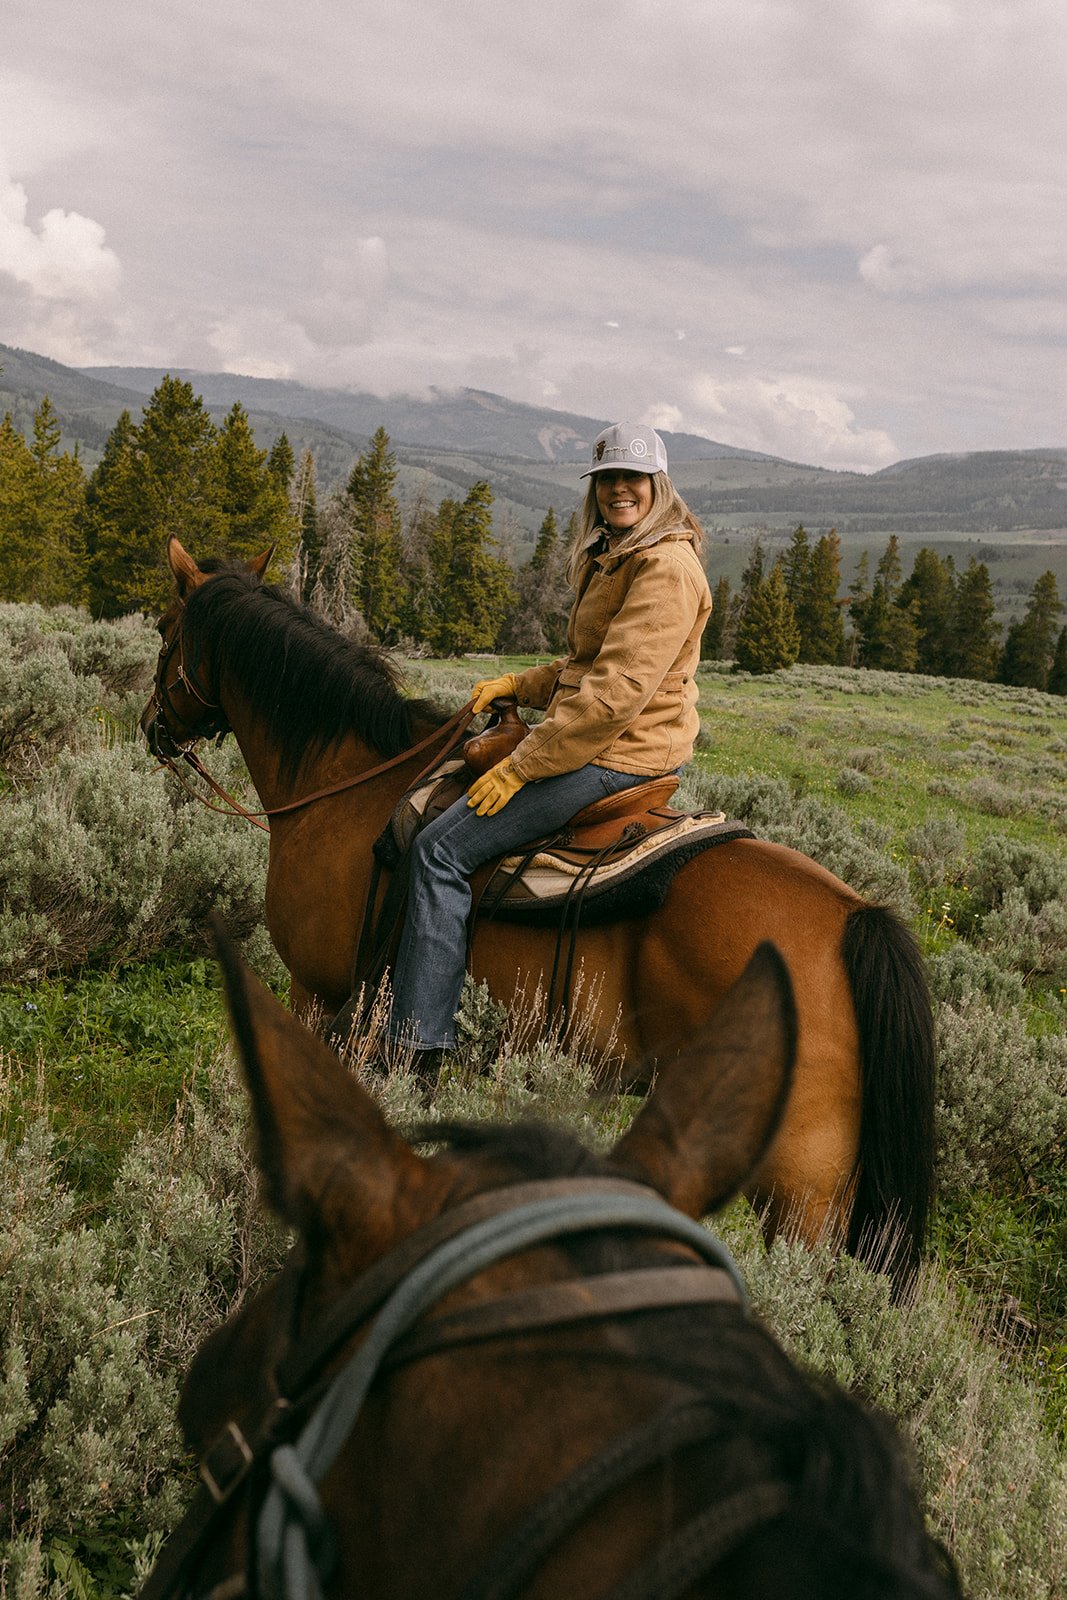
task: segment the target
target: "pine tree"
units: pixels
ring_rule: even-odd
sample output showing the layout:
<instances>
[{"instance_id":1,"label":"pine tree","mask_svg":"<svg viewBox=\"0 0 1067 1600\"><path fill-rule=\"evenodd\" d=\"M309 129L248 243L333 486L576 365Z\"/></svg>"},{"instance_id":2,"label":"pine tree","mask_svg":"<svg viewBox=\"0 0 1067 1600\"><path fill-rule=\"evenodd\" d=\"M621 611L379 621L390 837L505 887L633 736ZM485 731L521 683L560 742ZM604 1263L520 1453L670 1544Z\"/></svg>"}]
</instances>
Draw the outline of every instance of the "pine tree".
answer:
<instances>
[{"instance_id":1,"label":"pine tree","mask_svg":"<svg viewBox=\"0 0 1067 1600\"><path fill-rule=\"evenodd\" d=\"M411 508L402 535L402 577L400 607L400 630L402 635L417 645L426 645L433 627L433 606L434 584L431 557L431 550L437 526L437 516L421 493Z\"/></svg>"},{"instance_id":2,"label":"pine tree","mask_svg":"<svg viewBox=\"0 0 1067 1600\"><path fill-rule=\"evenodd\" d=\"M396 460L389 447L389 438L384 427L378 427L368 449L357 459L349 478L346 492L351 506L354 535L359 548L358 574L353 597L369 628L380 638L394 638L400 621L402 555L399 512L394 492L397 475Z\"/></svg>"},{"instance_id":3,"label":"pine tree","mask_svg":"<svg viewBox=\"0 0 1067 1600\"><path fill-rule=\"evenodd\" d=\"M897 603L912 612L916 627L916 671L936 676L945 675L950 669L952 625L955 602L956 578L954 564L950 558L943 560L933 551L923 547L916 553L911 574L901 587Z\"/></svg>"},{"instance_id":4,"label":"pine tree","mask_svg":"<svg viewBox=\"0 0 1067 1600\"><path fill-rule=\"evenodd\" d=\"M475 482L462 503L447 499L440 505L429 548L431 572L434 583L432 623L429 642L437 655L455 655L492 648L514 594L509 565L491 553L494 544L491 515L492 491L487 481Z\"/></svg>"},{"instance_id":5,"label":"pine tree","mask_svg":"<svg viewBox=\"0 0 1067 1600\"><path fill-rule=\"evenodd\" d=\"M855 665L858 658L862 632L871 595L869 568L869 551L863 548L857 563L852 581L849 585L848 592L851 597L848 608L853 631L847 642L848 665Z\"/></svg>"},{"instance_id":6,"label":"pine tree","mask_svg":"<svg viewBox=\"0 0 1067 1600\"><path fill-rule=\"evenodd\" d=\"M225 553L247 561L273 545L275 566L280 567L290 560L295 550L297 530L290 511L287 481L268 466L267 452L256 447L247 414L239 403L235 403L219 431L216 443L219 505L224 519Z\"/></svg>"},{"instance_id":7,"label":"pine tree","mask_svg":"<svg viewBox=\"0 0 1067 1600\"><path fill-rule=\"evenodd\" d=\"M100 615L113 616L131 610L160 611L173 585L166 559L167 540L173 534L194 552L221 553L226 549L227 520L222 508L223 493L216 430L201 399L195 396L191 384L167 375L146 405L140 424L133 426L127 412L119 420L89 485L92 556L89 579L94 608Z\"/></svg>"},{"instance_id":8,"label":"pine tree","mask_svg":"<svg viewBox=\"0 0 1067 1600\"><path fill-rule=\"evenodd\" d=\"M150 557L154 566L163 569L167 539L173 533L191 548L218 550L224 544L225 526L220 507L221 491L216 429L201 398L195 395L191 384L167 375L153 393L136 429L137 476L143 522L153 541Z\"/></svg>"},{"instance_id":9,"label":"pine tree","mask_svg":"<svg viewBox=\"0 0 1067 1600\"><path fill-rule=\"evenodd\" d=\"M802 524L798 525L793 534L788 548L777 560L782 569L785 591L796 613L798 613L810 584L812 553L807 533Z\"/></svg>"},{"instance_id":10,"label":"pine tree","mask_svg":"<svg viewBox=\"0 0 1067 1600\"><path fill-rule=\"evenodd\" d=\"M967 568L957 581L951 625L947 670L952 676L990 682L995 678L1000 654L998 639L1000 628L995 619L995 604L988 567L971 556Z\"/></svg>"},{"instance_id":11,"label":"pine tree","mask_svg":"<svg viewBox=\"0 0 1067 1600\"><path fill-rule=\"evenodd\" d=\"M235 404L219 430L190 384L167 375L152 394L138 425L124 412L109 437L102 458L87 487L84 523L89 562L89 589L94 613L110 617L130 610L159 611L173 584L166 563L166 545L172 534L197 554L251 558L273 544L278 567L293 556L300 528L291 510L285 476L287 443L276 442L273 470L265 451L257 449L245 409Z\"/></svg>"},{"instance_id":12,"label":"pine tree","mask_svg":"<svg viewBox=\"0 0 1067 1600\"><path fill-rule=\"evenodd\" d=\"M1047 692L1058 695L1067 695L1067 628L1062 628L1058 635L1051 669L1048 677Z\"/></svg>"},{"instance_id":13,"label":"pine tree","mask_svg":"<svg viewBox=\"0 0 1067 1600\"><path fill-rule=\"evenodd\" d=\"M500 648L511 652L557 654L565 648L569 603L569 590L565 569L565 555L554 510L550 507L541 525L532 557L519 571L514 580L516 597L501 629Z\"/></svg>"},{"instance_id":14,"label":"pine tree","mask_svg":"<svg viewBox=\"0 0 1067 1600\"><path fill-rule=\"evenodd\" d=\"M530 565L536 571L546 571L558 555L560 544L559 530L554 508L550 506L540 527Z\"/></svg>"},{"instance_id":15,"label":"pine tree","mask_svg":"<svg viewBox=\"0 0 1067 1600\"><path fill-rule=\"evenodd\" d=\"M836 531L832 530L817 541L811 553L806 584L795 608L800 636L799 660L807 664L836 664L844 661L845 647L842 610L837 600L840 583L840 542Z\"/></svg>"},{"instance_id":16,"label":"pine tree","mask_svg":"<svg viewBox=\"0 0 1067 1600\"><path fill-rule=\"evenodd\" d=\"M88 596L91 609L96 616L111 617L119 614L126 608L123 601L129 567L142 550L143 534L136 507L136 431L129 411L124 409L106 441L102 457L87 483L83 515L84 540L88 565Z\"/></svg>"},{"instance_id":17,"label":"pine tree","mask_svg":"<svg viewBox=\"0 0 1067 1600\"><path fill-rule=\"evenodd\" d=\"M322 536L318 521L315 462L310 448L305 447L301 455L300 464L292 483L290 502L292 515L302 531L298 554L301 577L301 597L306 603L310 603L318 578L323 552Z\"/></svg>"},{"instance_id":18,"label":"pine tree","mask_svg":"<svg viewBox=\"0 0 1067 1600\"><path fill-rule=\"evenodd\" d=\"M32 455L22 435L16 428L9 411L0 424L0 600L21 601L28 599L33 577L34 553L31 547L27 525L27 514L32 502L35 469Z\"/></svg>"},{"instance_id":19,"label":"pine tree","mask_svg":"<svg viewBox=\"0 0 1067 1600\"><path fill-rule=\"evenodd\" d=\"M800 639L793 607L786 592L785 581L781 565L775 563L766 579L759 582L750 594L739 625L734 670L762 674L792 666L798 659Z\"/></svg>"},{"instance_id":20,"label":"pine tree","mask_svg":"<svg viewBox=\"0 0 1067 1600\"><path fill-rule=\"evenodd\" d=\"M1029 603L1023 619L1009 627L998 679L1004 684L1042 689L1046 688L1055 653L1057 630L1056 624L1063 607L1059 597L1054 572L1046 571L1036 582L1031 592Z\"/></svg>"},{"instance_id":21,"label":"pine tree","mask_svg":"<svg viewBox=\"0 0 1067 1600\"><path fill-rule=\"evenodd\" d=\"M267 460L268 471L280 480L287 493L291 491L296 470L296 460L292 446L286 433L282 431L270 449Z\"/></svg>"},{"instance_id":22,"label":"pine tree","mask_svg":"<svg viewBox=\"0 0 1067 1600\"><path fill-rule=\"evenodd\" d=\"M724 575L718 579L714 592L712 611L701 640L701 654L704 659L724 659L730 656L733 645L733 637L730 631L731 615L731 590L729 579Z\"/></svg>"},{"instance_id":23,"label":"pine tree","mask_svg":"<svg viewBox=\"0 0 1067 1600\"><path fill-rule=\"evenodd\" d=\"M752 596L764 581L765 560L761 541L757 539L754 543L743 571L738 597L739 615L743 615Z\"/></svg>"},{"instance_id":24,"label":"pine tree","mask_svg":"<svg viewBox=\"0 0 1067 1600\"><path fill-rule=\"evenodd\" d=\"M857 660L861 667L907 672L914 670L917 654L917 628L911 612L897 603L901 585L901 567L898 537L892 535L876 569L876 576L868 596L852 608L858 643Z\"/></svg>"},{"instance_id":25,"label":"pine tree","mask_svg":"<svg viewBox=\"0 0 1067 1600\"><path fill-rule=\"evenodd\" d=\"M4 598L50 605L84 600L85 569L81 519L85 489L84 475L78 458L60 450L61 428L49 397L45 397L34 415L31 442L23 440L8 414L0 426L0 593Z\"/></svg>"}]
</instances>

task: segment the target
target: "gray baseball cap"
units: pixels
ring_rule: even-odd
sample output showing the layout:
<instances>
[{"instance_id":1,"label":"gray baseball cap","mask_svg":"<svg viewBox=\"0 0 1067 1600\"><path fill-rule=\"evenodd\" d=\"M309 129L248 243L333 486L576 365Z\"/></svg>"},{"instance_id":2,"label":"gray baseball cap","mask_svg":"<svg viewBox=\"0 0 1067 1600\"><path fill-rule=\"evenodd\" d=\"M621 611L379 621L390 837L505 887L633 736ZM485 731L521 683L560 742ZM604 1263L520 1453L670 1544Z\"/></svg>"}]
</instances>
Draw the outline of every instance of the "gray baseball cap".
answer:
<instances>
[{"instance_id":1,"label":"gray baseball cap","mask_svg":"<svg viewBox=\"0 0 1067 1600\"><path fill-rule=\"evenodd\" d=\"M667 471L667 453L662 438L652 428L634 423L623 422L605 429L594 442L590 468L580 476L588 477L600 471L621 469L651 474Z\"/></svg>"}]
</instances>

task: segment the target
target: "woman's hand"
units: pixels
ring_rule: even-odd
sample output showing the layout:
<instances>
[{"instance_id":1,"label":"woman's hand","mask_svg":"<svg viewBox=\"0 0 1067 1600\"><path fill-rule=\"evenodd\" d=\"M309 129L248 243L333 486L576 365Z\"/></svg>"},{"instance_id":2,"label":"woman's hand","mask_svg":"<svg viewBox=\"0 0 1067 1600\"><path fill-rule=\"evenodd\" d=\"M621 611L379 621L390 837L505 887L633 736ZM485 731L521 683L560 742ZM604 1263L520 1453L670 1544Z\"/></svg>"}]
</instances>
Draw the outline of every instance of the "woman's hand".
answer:
<instances>
[{"instance_id":1,"label":"woman's hand","mask_svg":"<svg viewBox=\"0 0 1067 1600\"><path fill-rule=\"evenodd\" d=\"M514 674L508 673L500 677L477 681L472 688L473 713L477 714L484 710L494 698L516 698L516 679Z\"/></svg>"},{"instance_id":2,"label":"woman's hand","mask_svg":"<svg viewBox=\"0 0 1067 1600\"><path fill-rule=\"evenodd\" d=\"M468 790L468 806L475 809L478 816L493 815L500 811L524 785L525 781L513 767L510 757L506 757L473 782Z\"/></svg>"}]
</instances>

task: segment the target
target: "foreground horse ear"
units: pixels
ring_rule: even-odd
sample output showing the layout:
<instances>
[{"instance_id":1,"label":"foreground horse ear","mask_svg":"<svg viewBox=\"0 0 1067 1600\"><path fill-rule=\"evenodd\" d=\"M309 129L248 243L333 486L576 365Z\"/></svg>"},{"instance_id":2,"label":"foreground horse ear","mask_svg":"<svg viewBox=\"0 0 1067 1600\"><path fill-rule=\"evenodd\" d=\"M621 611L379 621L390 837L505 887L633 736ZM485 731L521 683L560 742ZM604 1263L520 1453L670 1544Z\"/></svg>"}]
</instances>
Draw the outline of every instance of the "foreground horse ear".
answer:
<instances>
[{"instance_id":1,"label":"foreground horse ear","mask_svg":"<svg viewBox=\"0 0 1067 1600\"><path fill-rule=\"evenodd\" d=\"M740 1190L766 1154L779 1127L791 1087L796 1045L796 1014L791 980L783 959L774 944L761 943L742 974L717 1007L705 1032L660 1068L651 1095L615 1149L612 1159L641 1175L679 1209L696 1218L719 1207Z\"/></svg>"},{"instance_id":2,"label":"foreground horse ear","mask_svg":"<svg viewBox=\"0 0 1067 1600\"><path fill-rule=\"evenodd\" d=\"M216 922L215 941L224 978L233 1031L248 1086L257 1141L259 1167L269 1202L283 1218L311 1239L347 1238L372 1254L391 1245L401 1207L396 1202L401 1189L410 1200L420 1187L426 1165L388 1125L375 1103L327 1047L276 1000L245 966L232 943Z\"/></svg>"}]
</instances>

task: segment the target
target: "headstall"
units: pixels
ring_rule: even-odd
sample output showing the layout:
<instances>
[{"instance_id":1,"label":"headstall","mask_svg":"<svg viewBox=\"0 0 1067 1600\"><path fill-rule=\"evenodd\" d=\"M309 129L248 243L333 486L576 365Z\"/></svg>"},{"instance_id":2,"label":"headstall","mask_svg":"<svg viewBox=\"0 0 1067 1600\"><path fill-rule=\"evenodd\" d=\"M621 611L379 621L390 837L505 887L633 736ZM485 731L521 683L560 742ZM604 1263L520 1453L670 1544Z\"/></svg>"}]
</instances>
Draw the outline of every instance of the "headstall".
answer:
<instances>
[{"instance_id":1,"label":"headstall","mask_svg":"<svg viewBox=\"0 0 1067 1600\"><path fill-rule=\"evenodd\" d=\"M275 1338L287 1347L272 1371L272 1396L253 1426L228 1422L200 1461L201 1486L186 1516L166 1544L138 1600L181 1600L201 1594L195 1583L198 1562L243 1488L254 1482L259 1502L248 1506L251 1573L236 1574L202 1595L202 1600L233 1600L252 1593L264 1600L319 1600L335 1562L334 1539L318 1490L353 1429L372 1384L399 1366L460 1346L670 1307L724 1303L748 1309L744 1287L730 1254L714 1235L676 1210L646 1186L628 1180L603 1177L538 1180L484 1193L436 1218L356 1278L314 1328L296 1337L304 1281L300 1251L293 1253L278 1282ZM508 1539L488 1560L483 1576L496 1573L489 1587L471 1586L469 1597L514 1593L518 1578L613 1488L674 1449L706 1439L716 1426L710 1407L698 1402L670 1408L608 1446L529 1513L530 1528ZM698 1259L679 1256L669 1265L565 1279L423 1320L423 1314L453 1289L502 1259L540 1243L617 1228L687 1246ZM772 1494L755 1497L761 1519L777 1514L786 1489L775 1482ZM326 1383L323 1370L358 1333L363 1337L346 1363ZM750 1518L718 1515L703 1542L716 1549L724 1527ZM693 1530L688 1530L679 1575L692 1558ZM658 1587L651 1592L665 1600L685 1590ZM657 1558L658 1586L667 1570L663 1551Z\"/></svg>"}]
</instances>

